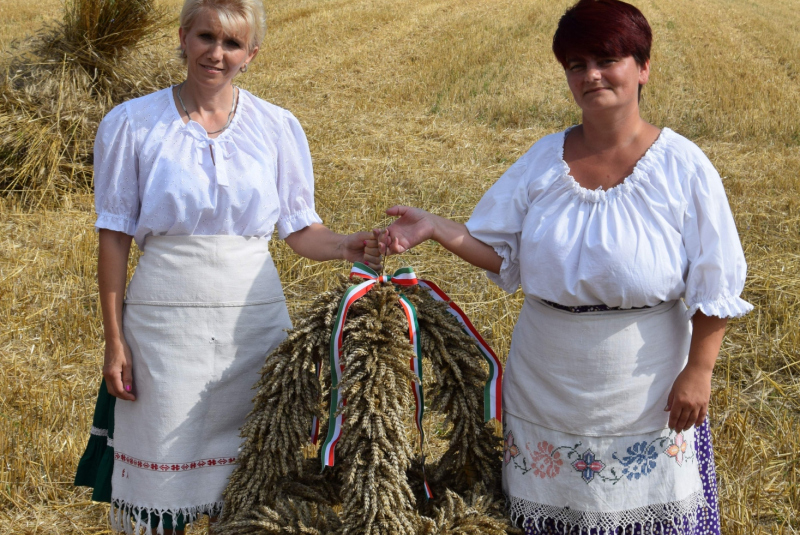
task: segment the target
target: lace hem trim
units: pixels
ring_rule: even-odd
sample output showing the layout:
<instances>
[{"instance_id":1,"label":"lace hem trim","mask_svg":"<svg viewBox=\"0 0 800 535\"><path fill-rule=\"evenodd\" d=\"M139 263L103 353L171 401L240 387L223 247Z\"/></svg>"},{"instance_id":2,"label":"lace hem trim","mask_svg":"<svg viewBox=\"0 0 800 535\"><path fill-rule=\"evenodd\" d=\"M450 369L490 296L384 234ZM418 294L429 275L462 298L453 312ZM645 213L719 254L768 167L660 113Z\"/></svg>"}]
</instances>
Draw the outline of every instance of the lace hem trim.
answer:
<instances>
[{"instance_id":1,"label":"lace hem trim","mask_svg":"<svg viewBox=\"0 0 800 535\"><path fill-rule=\"evenodd\" d=\"M322 220L313 208L308 208L282 218L276 224L278 231L279 239L284 239L291 234L295 232L303 229L309 226L313 223L322 223Z\"/></svg>"},{"instance_id":2,"label":"lace hem trim","mask_svg":"<svg viewBox=\"0 0 800 535\"><path fill-rule=\"evenodd\" d=\"M486 271L488 278L506 292L513 295L521 284L519 270L519 263L511 261L511 248L506 245L493 247L497 255L502 258L501 268L497 274Z\"/></svg>"},{"instance_id":3,"label":"lace hem trim","mask_svg":"<svg viewBox=\"0 0 800 535\"><path fill-rule=\"evenodd\" d=\"M133 236L135 233L137 222L134 220L124 216L106 213L99 213L95 225L95 230L105 229L122 232L129 235Z\"/></svg>"},{"instance_id":4,"label":"lace hem trim","mask_svg":"<svg viewBox=\"0 0 800 535\"><path fill-rule=\"evenodd\" d=\"M127 535L141 534L151 534L150 520L151 515L155 515L158 519L158 525L156 531L158 535L165 535L164 516L169 514L174 520L182 515L187 526L191 524L202 515L207 515L211 517L217 517L221 515L223 506L223 501L202 505L177 508L154 508L134 505L121 500L114 499L109 512L109 518L112 528L118 532L123 532Z\"/></svg>"},{"instance_id":5,"label":"lace hem trim","mask_svg":"<svg viewBox=\"0 0 800 535\"><path fill-rule=\"evenodd\" d=\"M629 510L613 511L584 511L563 507L540 504L512 496L508 498L511 519L515 524L525 520L541 530L545 530L545 522L552 519L565 535L588 535L594 530L607 533L615 533L620 529L633 528L637 525L641 526L642 534L651 534L662 533L664 525L672 527L680 534L693 532L698 523L697 511L708 506L702 491L697 491L682 501L654 504Z\"/></svg>"},{"instance_id":6,"label":"lace hem trim","mask_svg":"<svg viewBox=\"0 0 800 535\"><path fill-rule=\"evenodd\" d=\"M737 296L721 296L715 299L702 300L692 305L688 306L686 313L687 318L691 319L694 314L699 310L708 316L714 316L722 318L735 318L743 316L753 310L753 305Z\"/></svg>"}]
</instances>

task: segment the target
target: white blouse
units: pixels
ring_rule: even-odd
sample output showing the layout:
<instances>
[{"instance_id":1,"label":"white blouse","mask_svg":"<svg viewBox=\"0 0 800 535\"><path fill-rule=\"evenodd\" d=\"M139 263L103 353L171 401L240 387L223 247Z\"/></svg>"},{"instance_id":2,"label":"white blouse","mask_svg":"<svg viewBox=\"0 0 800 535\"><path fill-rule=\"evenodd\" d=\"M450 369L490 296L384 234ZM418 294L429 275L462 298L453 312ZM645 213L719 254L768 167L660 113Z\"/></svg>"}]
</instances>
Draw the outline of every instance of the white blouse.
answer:
<instances>
[{"instance_id":1,"label":"white blouse","mask_svg":"<svg viewBox=\"0 0 800 535\"><path fill-rule=\"evenodd\" d=\"M146 238L151 235L236 235L270 238L276 225L280 239L321 219L315 212L312 163L306 137L297 119L288 111L266 102L241 89L237 109L229 127L214 139L210 139L200 124L194 121L184 123L174 103L171 87L118 105L105 116L97 132L94 150L95 205L97 214L96 227L118 231L134 236L140 249L144 249Z\"/></svg>"},{"instance_id":2,"label":"white blouse","mask_svg":"<svg viewBox=\"0 0 800 535\"><path fill-rule=\"evenodd\" d=\"M684 298L688 319L699 309L708 316L738 317L754 308L740 297L745 281L746 263L721 178L707 157L695 144L666 127L622 184L608 190L585 190L573 178L562 154L567 131L550 135L537 142L483 196L466 225L471 235L493 247L503 259L500 273L488 276L507 292L514 292L521 283L524 295L569 306L602 304L624 308L642 307Z\"/></svg>"}]
</instances>

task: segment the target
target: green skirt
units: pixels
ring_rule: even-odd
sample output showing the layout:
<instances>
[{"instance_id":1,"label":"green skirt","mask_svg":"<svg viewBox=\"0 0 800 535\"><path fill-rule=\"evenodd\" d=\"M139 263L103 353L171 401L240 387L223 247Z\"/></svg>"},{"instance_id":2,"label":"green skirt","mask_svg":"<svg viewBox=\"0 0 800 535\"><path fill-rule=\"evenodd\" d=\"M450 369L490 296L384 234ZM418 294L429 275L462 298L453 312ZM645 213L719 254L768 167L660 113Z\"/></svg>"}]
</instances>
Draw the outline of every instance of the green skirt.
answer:
<instances>
[{"instance_id":1,"label":"green skirt","mask_svg":"<svg viewBox=\"0 0 800 535\"><path fill-rule=\"evenodd\" d=\"M114 413L116 398L108 393L104 378L101 383L95 407L90 436L85 451L78 464L74 484L93 488L92 501L111 503L111 479L114 461L113 435L114 431Z\"/></svg>"}]
</instances>

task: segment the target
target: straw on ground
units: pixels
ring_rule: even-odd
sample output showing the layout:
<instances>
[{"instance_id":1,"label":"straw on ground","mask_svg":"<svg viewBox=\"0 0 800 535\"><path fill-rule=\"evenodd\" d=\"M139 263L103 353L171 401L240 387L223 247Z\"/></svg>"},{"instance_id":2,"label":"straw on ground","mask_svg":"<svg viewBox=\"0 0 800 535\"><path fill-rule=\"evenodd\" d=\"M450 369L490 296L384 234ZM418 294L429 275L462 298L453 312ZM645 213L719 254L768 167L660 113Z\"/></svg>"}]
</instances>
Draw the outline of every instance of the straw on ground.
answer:
<instances>
[{"instance_id":1,"label":"straw on ground","mask_svg":"<svg viewBox=\"0 0 800 535\"><path fill-rule=\"evenodd\" d=\"M538 138L580 120L549 46L557 19L570 0L275 0L268 3L269 33L257 61L239 83L259 96L294 112L306 129L314 158L318 212L332 228L345 233L387 223L382 210L395 203L414 204L463 221L487 187ZM653 77L644 92L643 113L654 124L669 127L699 143L723 177L750 266L745 298L757 305L753 314L731 323L714 378L712 421L721 489L723 534L800 534L800 288L800 59L800 12L791 0L637 0L654 27ZM8 197L0 205L0 533L107 533L105 506L88 504L88 492L71 488L74 467L86 441L102 357L95 273L96 252L91 196L79 188L33 210ZM390 263L408 262L421 274L440 283L465 309L499 354L505 356L522 295L506 297L477 270L466 267L437 246L426 245ZM294 312L335 281L331 273L346 271L341 263L315 264L298 259L281 243L273 243L273 253ZM8 50L10 39L22 37L59 12L58 0L0 2L0 46ZM159 49L159 63L174 57L174 42Z\"/></svg>"}]
</instances>

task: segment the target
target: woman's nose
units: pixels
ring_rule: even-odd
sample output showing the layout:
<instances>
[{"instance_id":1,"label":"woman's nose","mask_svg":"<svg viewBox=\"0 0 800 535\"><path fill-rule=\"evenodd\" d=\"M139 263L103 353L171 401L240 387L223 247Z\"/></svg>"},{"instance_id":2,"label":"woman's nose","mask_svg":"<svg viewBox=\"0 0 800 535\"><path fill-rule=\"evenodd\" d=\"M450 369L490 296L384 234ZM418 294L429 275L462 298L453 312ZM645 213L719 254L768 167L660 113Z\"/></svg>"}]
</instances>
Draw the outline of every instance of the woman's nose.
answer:
<instances>
[{"instance_id":1,"label":"woman's nose","mask_svg":"<svg viewBox=\"0 0 800 535\"><path fill-rule=\"evenodd\" d=\"M588 65L585 71L585 77L587 81L595 81L600 79L601 77L600 69L595 65Z\"/></svg>"},{"instance_id":2,"label":"woman's nose","mask_svg":"<svg viewBox=\"0 0 800 535\"><path fill-rule=\"evenodd\" d=\"M223 48L222 43L217 42L210 47L207 53L210 58L217 59L221 59L223 54Z\"/></svg>"}]
</instances>

